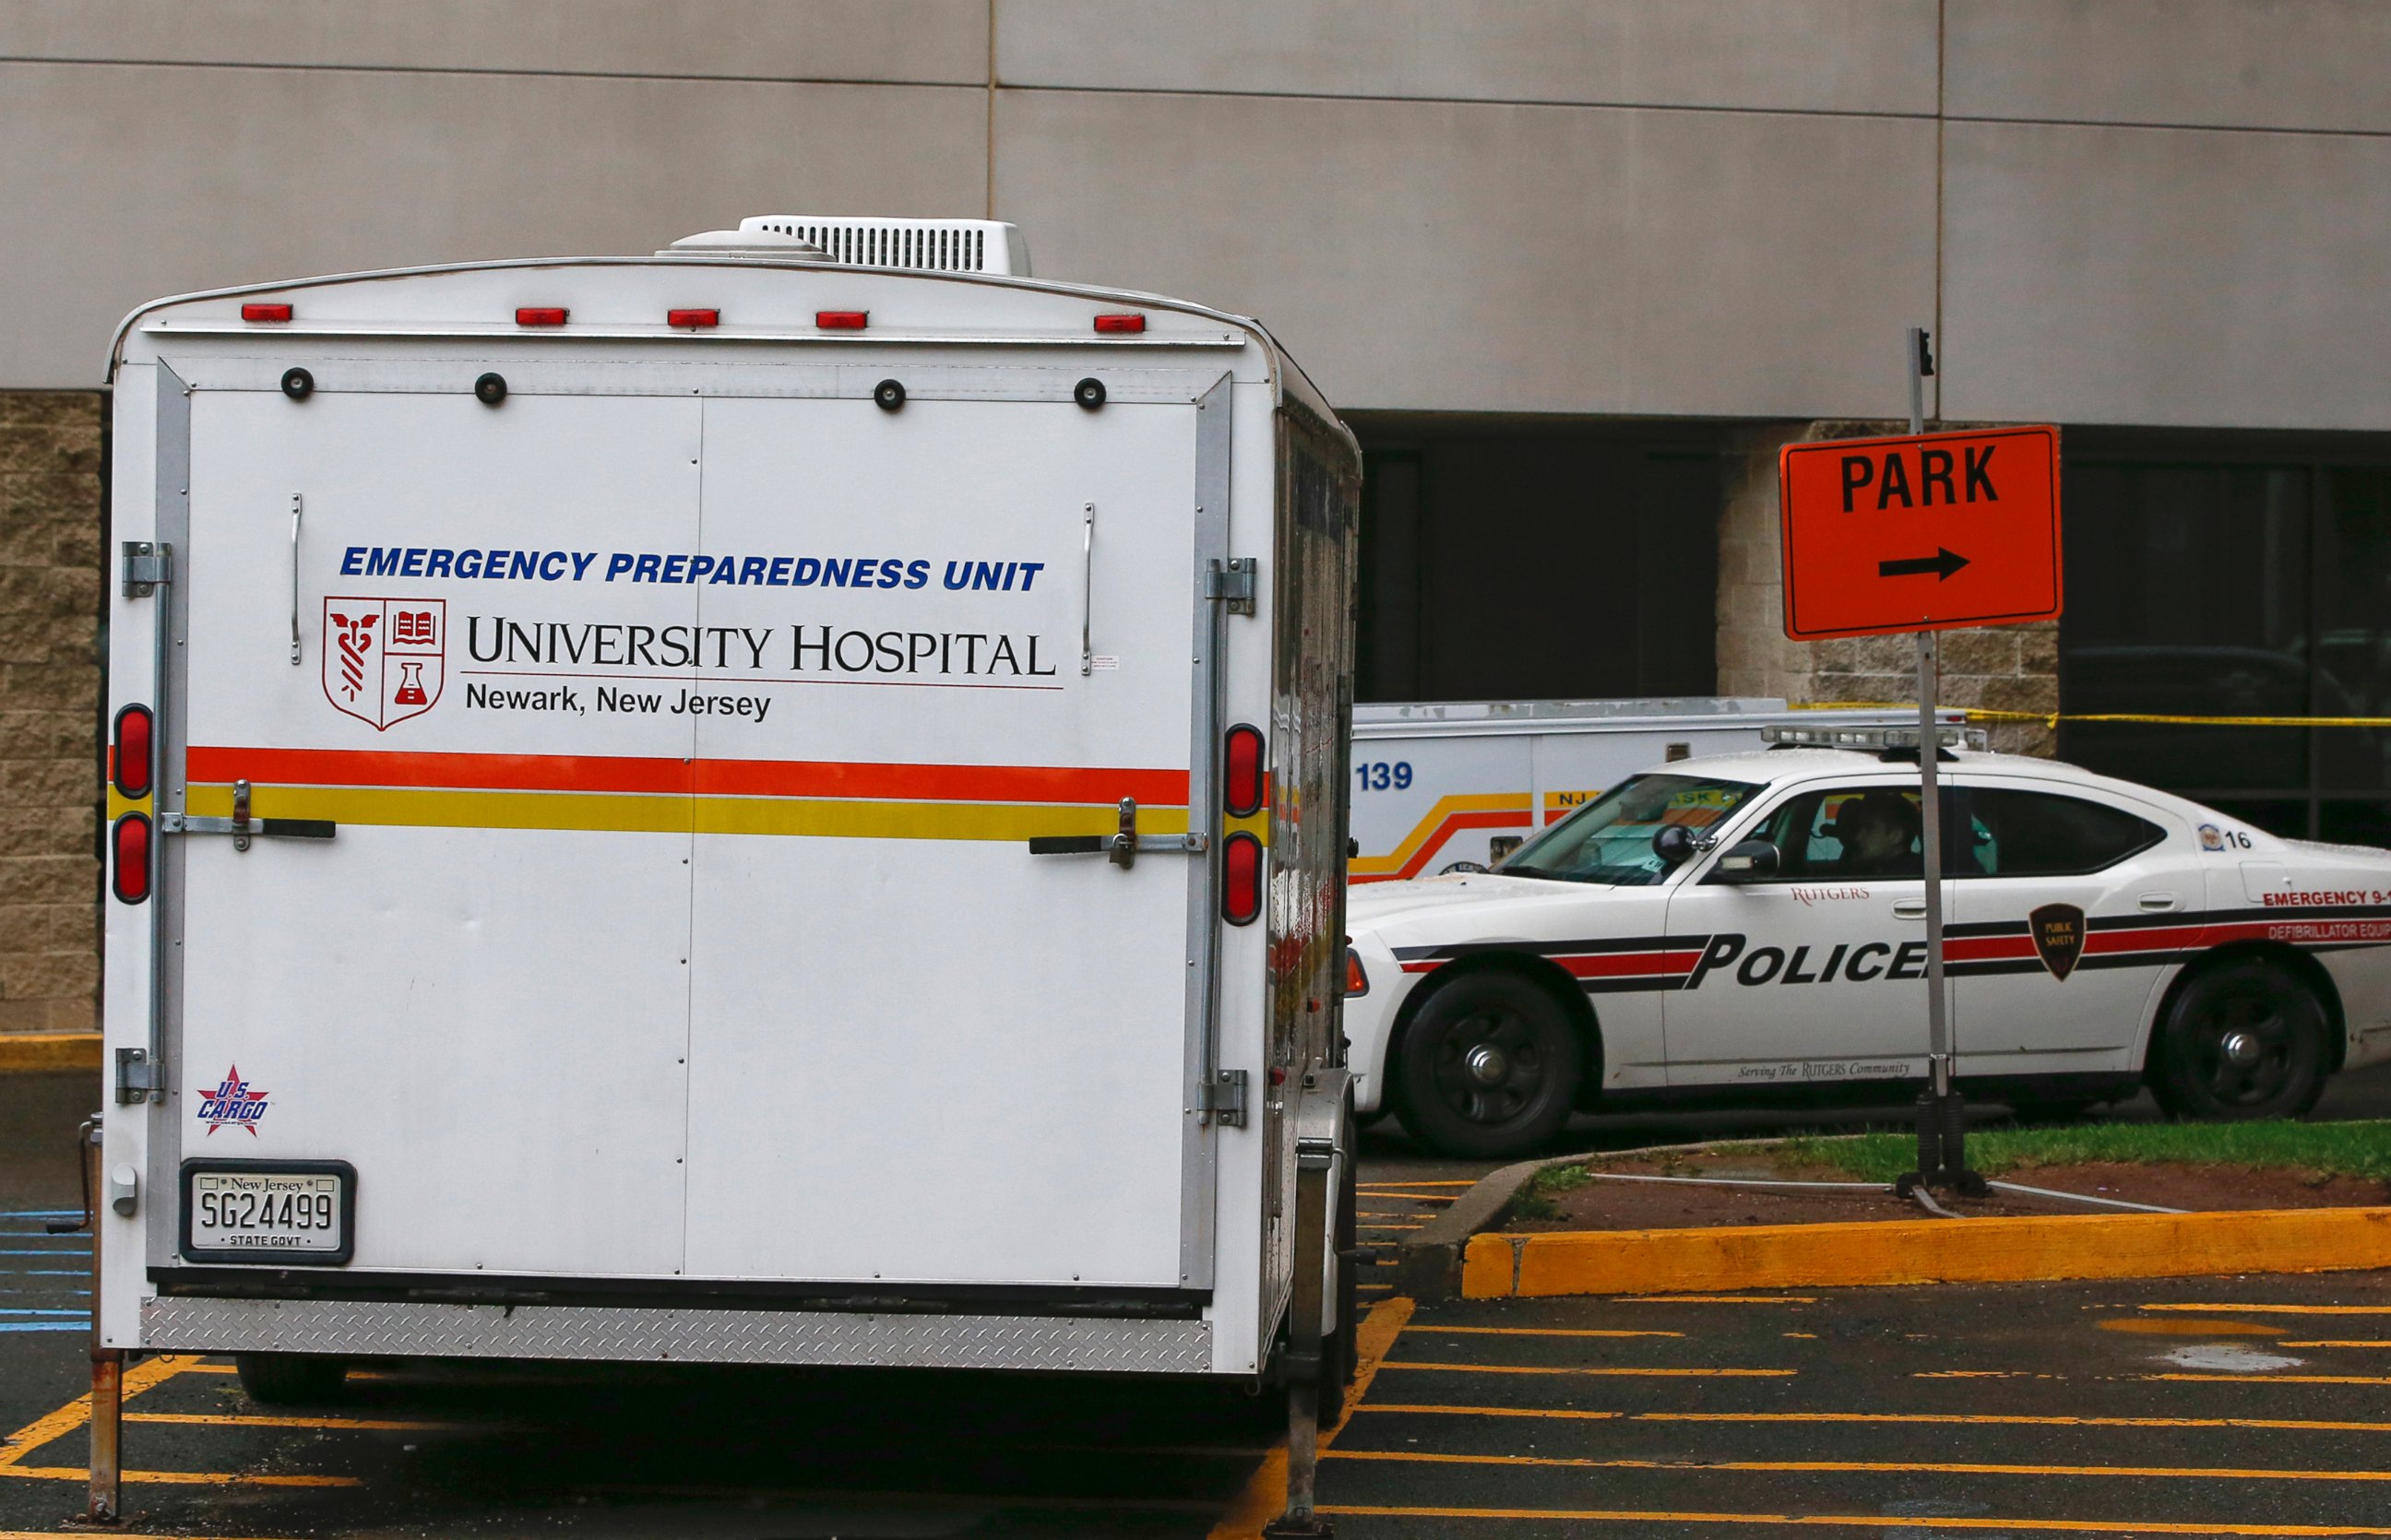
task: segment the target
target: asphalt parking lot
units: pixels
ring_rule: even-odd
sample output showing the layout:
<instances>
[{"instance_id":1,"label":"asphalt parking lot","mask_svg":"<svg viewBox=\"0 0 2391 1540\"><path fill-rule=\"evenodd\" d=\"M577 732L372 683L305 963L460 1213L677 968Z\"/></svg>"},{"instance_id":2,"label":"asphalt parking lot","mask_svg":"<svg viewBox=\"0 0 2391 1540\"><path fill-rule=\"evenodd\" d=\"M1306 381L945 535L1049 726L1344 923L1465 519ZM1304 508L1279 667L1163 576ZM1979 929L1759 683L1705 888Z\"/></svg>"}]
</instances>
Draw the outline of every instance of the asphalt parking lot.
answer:
<instances>
[{"instance_id":1,"label":"asphalt parking lot","mask_svg":"<svg viewBox=\"0 0 2391 1540\"><path fill-rule=\"evenodd\" d=\"M1376 1278L1362 1285L1386 1358L1328 1449L1320 1491L1344 1535L1727 1534L1788 1526L1901 1537L1996 1534L2391 1534L2391 1290L2381 1274L2332 1277L1823 1292L1761 1300L1489 1302L1413 1308ZM1205 1535L1252 1506L1273 1423L1270 1409L1207 1387L990 1378L708 1369L385 1368L355 1379L339 1405L271 1410L248 1404L225 1361L167 1356L136 1370L125 1432L132 1532L204 1536L568 1534L800 1536ZM91 1097L77 1077L14 1077L0 1086L0 1535L58 1532L81 1500L86 1241L42 1234L44 1219L74 1204L71 1136ZM1457 1195L1486 1166L1422 1157L1390 1123L1368 1135L1361 1206L1365 1245L1389 1247ZM1582 1121L1562 1149L1614 1147L1868 1121L1865 1115L1731 1113ZM2320 1116L2391 1112L2391 1073L2343 1081Z\"/></svg>"}]
</instances>

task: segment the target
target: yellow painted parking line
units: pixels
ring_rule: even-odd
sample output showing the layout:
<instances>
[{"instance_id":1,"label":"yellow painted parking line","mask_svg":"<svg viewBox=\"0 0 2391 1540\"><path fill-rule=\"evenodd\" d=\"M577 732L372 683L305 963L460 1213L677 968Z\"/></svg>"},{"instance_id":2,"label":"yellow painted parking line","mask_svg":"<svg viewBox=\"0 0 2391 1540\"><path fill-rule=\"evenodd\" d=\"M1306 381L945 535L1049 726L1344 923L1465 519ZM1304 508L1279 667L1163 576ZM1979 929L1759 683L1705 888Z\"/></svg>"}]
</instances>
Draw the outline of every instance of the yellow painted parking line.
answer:
<instances>
[{"instance_id":1,"label":"yellow painted parking line","mask_svg":"<svg viewBox=\"0 0 2391 1540\"><path fill-rule=\"evenodd\" d=\"M86 1393L29 1424L0 1441L0 1473L7 1472L28 1453L88 1424L90 1417L90 1397ZM120 1383L120 1399L127 1401L180 1374L202 1367L197 1355L167 1354L147 1360L123 1371Z\"/></svg>"},{"instance_id":2,"label":"yellow painted parking line","mask_svg":"<svg viewBox=\"0 0 2391 1540\"><path fill-rule=\"evenodd\" d=\"M236 1365L200 1362L187 1365L181 1372L228 1375L238 1374ZM350 1379L375 1378L369 1375L360 1375L353 1370Z\"/></svg>"},{"instance_id":3,"label":"yellow painted parking line","mask_svg":"<svg viewBox=\"0 0 2391 1540\"><path fill-rule=\"evenodd\" d=\"M325 1417L169 1413L124 1413L123 1421L132 1422L208 1426L395 1431L500 1431L499 1425Z\"/></svg>"},{"instance_id":4,"label":"yellow painted parking line","mask_svg":"<svg viewBox=\"0 0 2391 1540\"><path fill-rule=\"evenodd\" d=\"M2391 1536L2391 1527L2074 1520L1937 1516L1924 1522L1913 1516L1604 1509L1553 1509L1323 1504L1316 1510L1325 1516L1512 1520L1549 1522L1613 1522L1641 1524L1695 1524L1934 1530L1982 1529L2020 1532L2123 1534L2160 1534L2214 1536L2300 1537Z\"/></svg>"},{"instance_id":5,"label":"yellow painted parking line","mask_svg":"<svg viewBox=\"0 0 2391 1540\"><path fill-rule=\"evenodd\" d=\"M1210 1512L1219 1507L1216 1501L1198 1498L1156 1497L1083 1497L1028 1493L1011 1494L978 1491L928 1492L916 1490L787 1487L748 1484L652 1483L617 1483L588 1487L582 1490L613 1495L733 1499L752 1503L768 1500L850 1505L898 1506L910 1508L1003 1508L1054 1510L1162 1512Z\"/></svg>"},{"instance_id":6,"label":"yellow painted parking line","mask_svg":"<svg viewBox=\"0 0 2391 1540\"><path fill-rule=\"evenodd\" d=\"M2150 1479L2357 1482L2391 1482L2391 1471L2183 1467L2090 1466L1922 1461L1731 1460L1621 1458L1432 1452L1414 1450L1358 1451L1324 1451L1322 1457L1378 1462L1592 1469L1716 1471L1766 1473L1956 1474L2048 1477L2120 1477Z\"/></svg>"},{"instance_id":7,"label":"yellow painted parking line","mask_svg":"<svg viewBox=\"0 0 2391 1540\"><path fill-rule=\"evenodd\" d=\"M2381 1349L2391 1348L2391 1341L2369 1340L2321 1340L2318 1341L2282 1341L2275 1344L2281 1347L2301 1348L2345 1348Z\"/></svg>"},{"instance_id":8,"label":"yellow painted parking line","mask_svg":"<svg viewBox=\"0 0 2391 1540\"><path fill-rule=\"evenodd\" d=\"M1378 1222L1362 1225L1359 1228L1370 1230L1391 1230L1415 1231L1427 1227L1420 1224L1390 1223Z\"/></svg>"},{"instance_id":9,"label":"yellow painted parking line","mask_svg":"<svg viewBox=\"0 0 2391 1540\"><path fill-rule=\"evenodd\" d=\"M1804 1304L1819 1303L1817 1297L1803 1296L1696 1294L1692 1295L1650 1295L1630 1296L1613 1300L1613 1303L1708 1303L1729 1304Z\"/></svg>"},{"instance_id":10,"label":"yellow painted parking line","mask_svg":"<svg viewBox=\"0 0 2391 1540\"><path fill-rule=\"evenodd\" d=\"M1413 1216L1411 1211L1357 1211L1357 1218L1404 1218Z\"/></svg>"},{"instance_id":11,"label":"yellow painted parking line","mask_svg":"<svg viewBox=\"0 0 2391 1540\"><path fill-rule=\"evenodd\" d=\"M1781 1423L2065 1427L2124 1429L2214 1430L2391 1432L2391 1421L2219 1418L2124 1417L2009 1414L1866 1413L1821 1412L1743 1413L1639 1412L1566 1408L1527 1408L1426 1404L1378 1403L1358 1407L1364 1412L1566 1420L1629 1420L1660 1422L1760 1424Z\"/></svg>"},{"instance_id":12,"label":"yellow painted parking line","mask_svg":"<svg viewBox=\"0 0 2391 1540\"><path fill-rule=\"evenodd\" d=\"M1634 1378L1788 1378L1799 1372L1790 1368L1506 1366L1415 1361L1403 1361L1382 1364L1384 1369L1501 1374L1530 1374Z\"/></svg>"},{"instance_id":13,"label":"yellow painted parking line","mask_svg":"<svg viewBox=\"0 0 2391 1540\"><path fill-rule=\"evenodd\" d=\"M2174 1373L2139 1376L2143 1380L2165 1381L2248 1383L2345 1384L2378 1386L2391 1386L2391 1377L2258 1374L2201 1374Z\"/></svg>"},{"instance_id":14,"label":"yellow painted parking line","mask_svg":"<svg viewBox=\"0 0 2391 1540\"><path fill-rule=\"evenodd\" d=\"M2280 1303L2153 1303L2139 1304L2136 1308L2148 1312L2192 1312L2227 1315L2268 1314L2288 1315L2391 1315L2391 1306L2313 1305Z\"/></svg>"},{"instance_id":15,"label":"yellow painted parking line","mask_svg":"<svg viewBox=\"0 0 2391 1540\"><path fill-rule=\"evenodd\" d=\"M1683 1338L1685 1333L1661 1329L1610 1329L1487 1327L1415 1324L1409 1328L1416 1334L1479 1335L1619 1339L1640 1338Z\"/></svg>"},{"instance_id":16,"label":"yellow painted parking line","mask_svg":"<svg viewBox=\"0 0 2391 1540\"><path fill-rule=\"evenodd\" d=\"M291 1487L355 1487L362 1484L361 1479L350 1476L198 1471L165 1471L131 1469L122 1470L120 1479L126 1483L188 1485L252 1485ZM87 1482L91 1476L87 1467L32 1467L11 1465L0 1467L0 1478L12 1478Z\"/></svg>"},{"instance_id":17,"label":"yellow painted parking line","mask_svg":"<svg viewBox=\"0 0 2391 1540\"><path fill-rule=\"evenodd\" d=\"M2212 1337L2221 1335L2276 1336L2289 1328L2281 1325L2204 1317L2167 1317L2126 1316L2097 1321L2096 1328L2107 1331L2132 1334Z\"/></svg>"}]
</instances>

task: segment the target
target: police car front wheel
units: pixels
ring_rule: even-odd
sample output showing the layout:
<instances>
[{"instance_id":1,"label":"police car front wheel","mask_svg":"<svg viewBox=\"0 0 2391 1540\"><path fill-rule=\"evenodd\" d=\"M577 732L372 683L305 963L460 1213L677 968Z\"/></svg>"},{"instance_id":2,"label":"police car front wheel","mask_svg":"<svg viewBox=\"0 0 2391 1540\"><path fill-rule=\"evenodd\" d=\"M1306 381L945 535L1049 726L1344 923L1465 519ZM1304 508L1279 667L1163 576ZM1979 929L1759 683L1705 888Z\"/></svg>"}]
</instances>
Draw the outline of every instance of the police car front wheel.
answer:
<instances>
[{"instance_id":1,"label":"police car front wheel","mask_svg":"<svg viewBox=\"0 0 2391 1540\"><path fill-rule=\"evenodd\" d=\"M1448 1156L1511 1156L1533 1149L1559 1130L1570 1110L1582 1064L1576 1036L1559 1004L1534 982L1510 973L1486 972L1461 978L1439 990L1424 1004L1399 1044L1394 1089L1402 1123L1421 1141Z\"/></svg>"},{"instance_id":2,"label":"police car front wheel","mask_svg":"<svg viewBox=\"0 0 2391 1540\"><path fill-rule=\"evenodd\" d=\"M2300 1116L2319 1099L2328 1071L2328 1021L2322 1005L2304 982L2274 963L2250 958L2216 965L2192 975L2177 994L2161 1025L2148 1077L2154 1096L2165 1110L2179 1118L2223 1121Z\"/></svg>"}]
</instances>

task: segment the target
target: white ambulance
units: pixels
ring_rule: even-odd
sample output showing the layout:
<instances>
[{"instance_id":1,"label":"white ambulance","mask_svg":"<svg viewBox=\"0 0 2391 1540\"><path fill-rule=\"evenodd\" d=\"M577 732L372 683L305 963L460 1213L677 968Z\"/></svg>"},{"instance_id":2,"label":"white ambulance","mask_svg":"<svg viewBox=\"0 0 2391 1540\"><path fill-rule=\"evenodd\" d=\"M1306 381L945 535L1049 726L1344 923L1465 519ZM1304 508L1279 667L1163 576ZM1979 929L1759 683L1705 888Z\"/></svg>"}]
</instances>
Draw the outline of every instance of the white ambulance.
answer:
<instances>
[{"instance_id":1,"label":"white ambulance","mask_svg":"<svg viewBox=\"0 0 2391 1540\"><path fill-rule=\"evenodd\" d=\"M540 259L352 275L162 300L128 318L114 349L109 876L101 1340L107 1350L232 1353L262 1397L322 1395L356 1356L480 1356L1120 1371L1288 1381L1305 1426L1312 1367L1351 1337L1334 1232L1351 1227L1350 1104L1338 1028L1356 445L1320 394L1257 323L1162 297L1034 280L1008 225L773 216L635 259Z\"/></svg>"}]
</instances>

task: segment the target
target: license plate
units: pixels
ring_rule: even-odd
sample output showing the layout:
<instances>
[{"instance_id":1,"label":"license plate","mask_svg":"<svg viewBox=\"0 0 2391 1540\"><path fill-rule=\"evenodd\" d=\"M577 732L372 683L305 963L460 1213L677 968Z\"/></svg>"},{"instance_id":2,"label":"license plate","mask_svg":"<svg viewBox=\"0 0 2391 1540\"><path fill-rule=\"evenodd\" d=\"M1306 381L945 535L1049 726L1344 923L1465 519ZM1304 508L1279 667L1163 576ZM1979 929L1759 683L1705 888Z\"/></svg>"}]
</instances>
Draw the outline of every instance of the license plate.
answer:
<instances>
[{"instance_id":1,"label":"license plate","mask_svg":"<svg viewBox=\"0 0 2391 1540\"><path fill-rule=\"evenodd\" d=\"M288 1262L302 1264L336 1264L347 1262L353 1250L355 1173L345 1162L320 1161L271 1163L193 1161L185 1170L183 1252L192 1260L251 1263Z\"/></svg>"}]
</instances>

